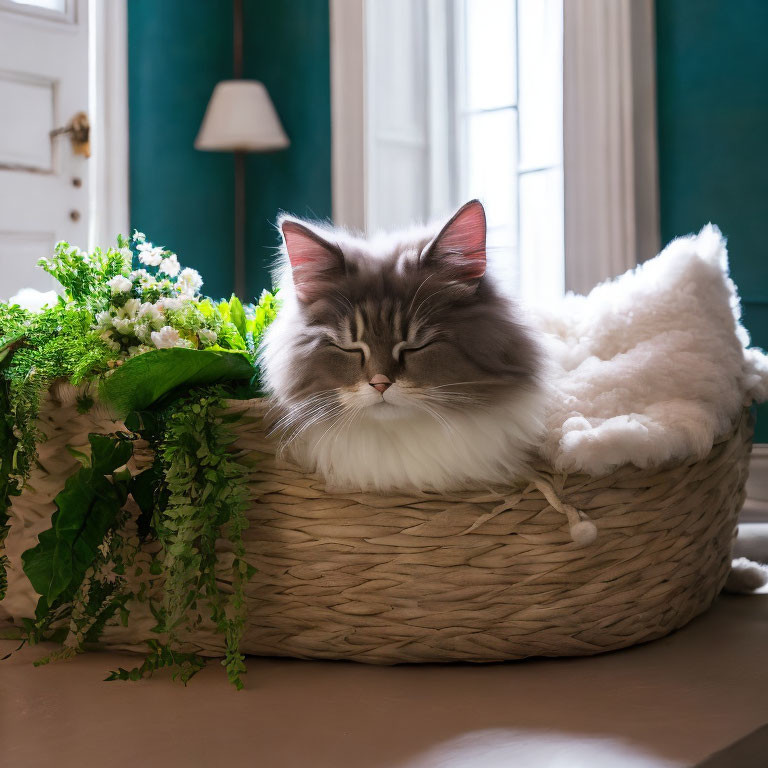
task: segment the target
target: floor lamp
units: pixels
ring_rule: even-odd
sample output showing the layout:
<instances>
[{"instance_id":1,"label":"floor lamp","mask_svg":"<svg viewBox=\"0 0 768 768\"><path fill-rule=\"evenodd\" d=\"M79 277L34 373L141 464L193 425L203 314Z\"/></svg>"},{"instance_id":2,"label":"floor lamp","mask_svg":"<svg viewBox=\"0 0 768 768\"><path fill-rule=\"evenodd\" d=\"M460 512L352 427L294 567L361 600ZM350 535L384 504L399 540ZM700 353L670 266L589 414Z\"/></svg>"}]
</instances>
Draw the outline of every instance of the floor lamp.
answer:
<instances>
[{"instance_id":1,"label":"floor lamp","mask_svg":"<svg viewBox=\"0 0 768 768\"><path fill-rule=\"evenodd\" d=\"M246 282L245 237L246 199L245 178L245 152L268 152L289 147L289 142L264 84L256 81L242 79L243 65L243 41L242 0L234 0L234 67L234 79L220 82L216 85L206 110L195 144L195 149L210 151L233 151L235 160L235 234L234 281L235 293L245 300Z\"/></svg>"}]
</instances>

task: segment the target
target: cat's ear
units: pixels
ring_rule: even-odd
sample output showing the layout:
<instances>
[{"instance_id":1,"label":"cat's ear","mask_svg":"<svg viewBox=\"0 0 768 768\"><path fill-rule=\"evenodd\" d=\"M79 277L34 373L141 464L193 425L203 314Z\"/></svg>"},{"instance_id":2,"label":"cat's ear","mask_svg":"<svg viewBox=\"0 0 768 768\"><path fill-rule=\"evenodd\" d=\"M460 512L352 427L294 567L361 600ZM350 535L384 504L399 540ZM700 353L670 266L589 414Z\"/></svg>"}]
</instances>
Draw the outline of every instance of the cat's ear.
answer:
<instances>
[{"instance_id":1,"label":"cat's ear","mask_svg":"<svg viewBox=\"0 0 768 768\"><path fill-rule=\"evenodd\" d=\"M478 200L472 200L461 207L446 224L432 242L426 247L422 257L422 262L447 269L454 279L468 282L482 278L486 270L486 218L482 203Z\"/></svg>"},{"instance_id":2,"label":"cat's ear","mask_svg":"<svg viewBox=\"0 0 768 768\"><path fill-rule=\"evenodd\" d=\"M279 224L291 268L294 285L298 299L306 303L312 301L322 294L324 288L323 284L344 273L344 261L342 252L338 246L325 240L321 235L298 220L283 217Z\"/></svg>"}]
</instances>

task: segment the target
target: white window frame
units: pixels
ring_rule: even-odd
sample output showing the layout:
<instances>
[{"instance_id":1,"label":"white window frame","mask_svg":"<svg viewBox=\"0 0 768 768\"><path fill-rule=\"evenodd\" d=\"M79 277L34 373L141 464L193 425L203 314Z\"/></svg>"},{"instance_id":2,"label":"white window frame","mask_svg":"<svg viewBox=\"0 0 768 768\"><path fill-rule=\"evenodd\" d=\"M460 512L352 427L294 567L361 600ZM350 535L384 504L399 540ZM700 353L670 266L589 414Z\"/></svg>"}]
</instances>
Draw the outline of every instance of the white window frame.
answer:
<instances>
[{"instance_id":1,"label":"white window frame","mask_svg":"<svg viewBox=\"0 0 768 768\"><path fill-rule=\"evenodd\" d=\"M89 113L91 125L90 191L89 248L113 246L117 233L129 235L129 170L127 52L127 0L89 0Z\"/></svg>"}]
</instances>

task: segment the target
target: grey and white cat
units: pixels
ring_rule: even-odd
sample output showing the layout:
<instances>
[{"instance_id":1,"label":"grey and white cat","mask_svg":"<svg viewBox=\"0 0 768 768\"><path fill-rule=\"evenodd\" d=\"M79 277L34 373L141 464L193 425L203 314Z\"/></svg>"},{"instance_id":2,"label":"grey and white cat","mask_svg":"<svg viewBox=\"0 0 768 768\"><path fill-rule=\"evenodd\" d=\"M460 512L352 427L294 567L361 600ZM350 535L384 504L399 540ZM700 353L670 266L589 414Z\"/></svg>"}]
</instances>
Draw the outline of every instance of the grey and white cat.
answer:
<instances>
[{"instance_id":1,"label":"grey and white cat","mask_svg":"<svg viewBox=\"0 0 768 768\"><path fill-rule=\"evenodd\" d=\"M323 474L331 487L389 490L399 489L450 490L507 483L522 472L540 428L541 399L539 384L541 353L531 331L522 322L516 305L499 291L486 271L486 219L480 201L469 201L442 228L424 227L365 240L342 231L283 215L278 222L284 244L279 282L283 306L265 336L260 359L267 389L275 401L276 428L287 456L308 469Z\"/></svg>"}]
</instances>

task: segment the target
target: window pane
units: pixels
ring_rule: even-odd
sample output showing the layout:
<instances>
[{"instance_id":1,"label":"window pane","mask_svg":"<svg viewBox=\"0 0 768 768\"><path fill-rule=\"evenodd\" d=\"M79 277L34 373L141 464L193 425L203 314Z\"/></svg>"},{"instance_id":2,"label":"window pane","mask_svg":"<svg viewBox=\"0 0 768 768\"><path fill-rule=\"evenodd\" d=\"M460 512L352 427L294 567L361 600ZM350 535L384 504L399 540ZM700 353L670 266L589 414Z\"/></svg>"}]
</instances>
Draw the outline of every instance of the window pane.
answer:
<instances>
[{"instance_id":1,"label":"window pane","mask_svg":"<svg viewBox=\"0 0 768 768\"><path fill-rule=\"evenodd\" d=\"M67 0L11 0L14 2L21 5L27 5L63 14L65 14L67 7Z\"/></svg>"},{"instance_id":2,"label":"window pane","mask_svg":"<svg viewBox=\"0 0 768 768\"><path fill-rule=\"evenodd\" d=\"M518 0L519 55L520 169L535 168L560 164L562 160L562 37L563 0Z\"/></svg>"},{"instance_id":3,"label":"window pane","mask_svg":"<svg viewBox=\"0 0 768 768\"><path fill-rule=\"evenodd\" d=\"M466 67L466 83L465 108L470 110L494 108L512 105L516 102L515 83L516 78L515 45L515 0L464 0L463 6L465 23Z\"/></svg>"},{"instance_id":4,"label":"window pane","mask_svg":"<svg viewBox=\"0 0 768 768\"><path fill-rule=\"evenodd\" d=\"M520 283L519 262L517 247L516 224L516 217L513 215L506 226L501 226L488 229L486 241L487 263L488 272L497 280L499 285L509 293L515 296L519 295L518 287Z\"/></svg>"},{"instance_id":5,"label":"window pane","mask_svg":"<svg viewBox=\"0 0 768 768\"><path fill-rule=\"evenodd\" d=\"M526 301L542 303L561 298L564 291L563 189L562 167L554 169L524 174L519 177L520 213L520 294Z\"/></svg>"},{"instance_id":6,"label":"window pane","mask_svg":"<svg viewBox=\"0 0 768 768\"><path fill-rule=\"evenodd\" d=\"M488 255L489 267L505 281L517 282L515 248L517 243L516 194L517 141L516 136L517 121L514 108L499 111L477 113L466 118L467 154L467 182L465 199L480 198L485 205L488 227Z\"/></svg>"},{"instance_id":7,"label":"window pane","mask_svg":"<svg viewBox=\"0 0 768 768\"><path fill-rule=\"evenodd\" d=\"M488 227L507 226L515 207L516 139L516 122L514 109L508 109L503 111L474 114L467 117L467 197L479 197L485 203Z\"/></svg>"}]
</instances>

